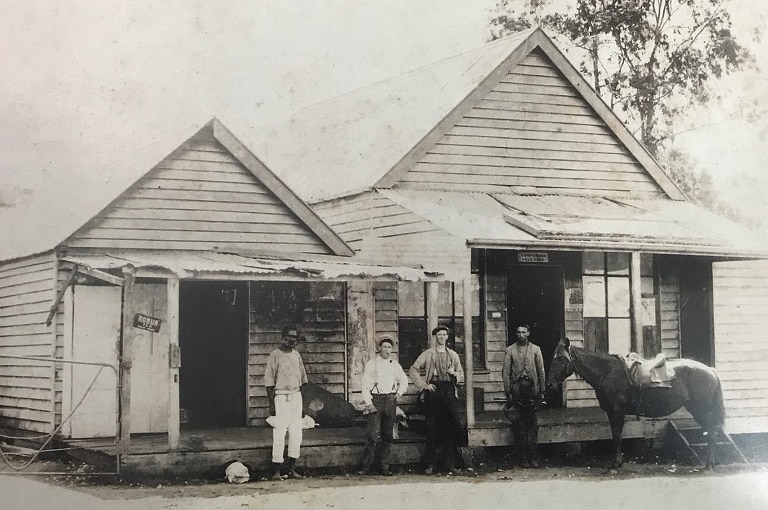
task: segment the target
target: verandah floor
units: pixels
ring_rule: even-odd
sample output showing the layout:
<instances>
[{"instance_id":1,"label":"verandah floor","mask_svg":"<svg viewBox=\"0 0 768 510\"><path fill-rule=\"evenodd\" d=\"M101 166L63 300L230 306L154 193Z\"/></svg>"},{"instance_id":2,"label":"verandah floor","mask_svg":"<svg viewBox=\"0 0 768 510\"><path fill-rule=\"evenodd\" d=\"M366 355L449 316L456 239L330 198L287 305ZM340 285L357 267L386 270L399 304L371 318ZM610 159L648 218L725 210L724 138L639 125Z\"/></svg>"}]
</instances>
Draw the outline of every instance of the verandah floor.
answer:
<instances>
[{"instance_id":1,"label":"verandah floor","mask_svg":"<svg viewBox=\"0 0 768 510\"><path fill-rule=\"evenodd\" d=\"M170 451L166 434L148 434L132 435L129 450L121 459L121 472L126 473L174 474L185 473L203 473L230 460L240 460L248 463L256 470L266 470L270 467L272 434L272 428L243 427L212 429L182 429L179 451ZM300 464L307 468L355 467L359 462L365 442L365 427L333 428L319 428L304 430ZM605 413L599 408L546 408L539 411L540 443L553 443L610 439L611 433ZM512 445L512 440L508 422L501 411L477 413L475 426L469 430L470 445L478 447ZM118 450L109 437L84 440L63 440L66 445L79 448L78 457L108 467L115 467ZM686 425L694 423L686 411L680 411L665 419L647 419L628 416L625 421L624 438L659 438L668 419ZM401 429L392 451L392 464L415 464L421 460L424 449L424 435L418 432Z\"/></svg>"}]
</instances>

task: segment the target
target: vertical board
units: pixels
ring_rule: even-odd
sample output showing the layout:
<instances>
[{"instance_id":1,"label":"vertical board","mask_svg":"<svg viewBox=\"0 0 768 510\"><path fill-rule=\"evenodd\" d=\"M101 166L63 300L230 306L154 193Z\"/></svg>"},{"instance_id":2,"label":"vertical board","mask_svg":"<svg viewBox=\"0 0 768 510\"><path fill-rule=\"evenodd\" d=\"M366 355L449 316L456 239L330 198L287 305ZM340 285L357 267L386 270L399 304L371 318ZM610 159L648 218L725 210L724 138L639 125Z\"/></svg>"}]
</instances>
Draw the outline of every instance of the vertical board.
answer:
<instances>
[{"instance_id":1,"label":"vertical board","mask_svg":"<svg viewBox=\"0 0 768 510\"><path fill-rule=\"evenodd\" d=\"M167 432L168 422L169 382L169 339L166 288L165 284L156 284L136 283L134 289L135 311L151 317L160 318L162 321L159 333L136 329L133 344L131 378L131 433Z\"/></svg>"},{"instance_id":2,"label":"vertical board","mask_svg":"<svg viewBox=\"0 0 768 510\"><path fill-rule=\"evenodd\" d=\"M121 288L112 286L76 286L73 295L74 306L72 342L71 350L73 361L116 365L118 358L117 348L120 336L121 312ZM74 413L71 419L72 438L101 437L114 437L116 433L116 378L112 369L95 366L75 364L72 368L72 377L69 390Z\"/></svg>"}]
</instances>

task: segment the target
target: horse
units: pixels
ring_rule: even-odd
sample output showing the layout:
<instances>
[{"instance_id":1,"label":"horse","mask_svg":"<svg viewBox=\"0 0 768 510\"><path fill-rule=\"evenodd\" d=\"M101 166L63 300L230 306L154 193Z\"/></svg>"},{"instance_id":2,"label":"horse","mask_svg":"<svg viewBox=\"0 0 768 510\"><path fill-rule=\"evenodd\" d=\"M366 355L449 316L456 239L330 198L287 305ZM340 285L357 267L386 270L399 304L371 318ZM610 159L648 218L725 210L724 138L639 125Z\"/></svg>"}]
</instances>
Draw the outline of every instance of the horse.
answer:
<instances>
[{"instance_id":1,"label":"horse","mask_svg":"<svg viewBox=\"0 0 768 510\"><path fill-rule=\"evenodd\" d=\"M639 388L631 384L624 361L620 356L571 346L570 339L566 338L558 343L547 376L547 387L553 389L566 378L576 371L594 390L601 408L607 413L611 429L615 455L610 468L620 468L623 462L622 451L622 436L625 415L632 415L656 418L667 416L684 406L705 433L708 443L708 455L706 468L712 470L715 462L716 432L723 427L725 415L721 383L715 369L693 360L683 359L667 361L667 365L674 370L675 375L670 387L659 387Z\"/></svg>"}]
</instances>

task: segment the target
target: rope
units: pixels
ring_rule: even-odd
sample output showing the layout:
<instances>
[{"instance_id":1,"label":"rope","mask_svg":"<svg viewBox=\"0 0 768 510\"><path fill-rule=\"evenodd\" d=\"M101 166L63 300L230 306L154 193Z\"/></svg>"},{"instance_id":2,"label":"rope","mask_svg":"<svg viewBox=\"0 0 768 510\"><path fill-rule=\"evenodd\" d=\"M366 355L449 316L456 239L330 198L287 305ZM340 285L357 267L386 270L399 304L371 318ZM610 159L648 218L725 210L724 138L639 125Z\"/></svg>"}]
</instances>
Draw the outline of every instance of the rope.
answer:
<instances>
[{"instance_id":1,"label":"rope","mask_svg":"<svg viewBox=\"0 0 768 510\"><path fill-rule=\"evenodd\" d=\"M10 455L18 455L20 454L7 453L2 450L2 446L0 444L0 455L8 466L15 471L23 471L33 463L46 447L57 433L58 433L67 421L69 421L74 414L83 402L95 383L105 366L101 366L81 398L66 418L62 420L60 424L56 427L52 433L41 436L33 436L41 438L48 437L42 445L23 466L14 465L9 458ZM29 439L27 438L18 438L21 439Z\"/></svg>"}]
</instances>

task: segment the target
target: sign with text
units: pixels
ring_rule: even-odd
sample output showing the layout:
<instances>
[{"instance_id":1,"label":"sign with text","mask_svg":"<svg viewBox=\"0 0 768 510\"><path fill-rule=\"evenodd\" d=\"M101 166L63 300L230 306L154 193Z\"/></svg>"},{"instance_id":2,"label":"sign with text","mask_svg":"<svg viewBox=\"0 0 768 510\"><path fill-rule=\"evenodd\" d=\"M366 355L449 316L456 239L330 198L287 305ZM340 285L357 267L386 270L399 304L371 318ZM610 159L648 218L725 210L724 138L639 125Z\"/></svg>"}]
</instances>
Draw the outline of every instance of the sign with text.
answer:
<instances>
[{"instance_id":1,"label":"sign with text","mask_svg":"<svg viewBox=\"0 0 768 510\"><path fill-rule=\"evenodd\" d=\"M155 318L139 313L137 313L134 318L133 325L136 328L153 332L158 333L160 329L161 323L161 319Z\"/></svg>"},{"instance_id":2,"label":"sign with text","mask_svg":"<svg viewBox=\"0 0 768 510\"><path fill-rule=\"evenodd\" d=\"M548 263L548 253L544 252L518 252L518 261L522 263Z\"/></svg>"}]
</instances>

